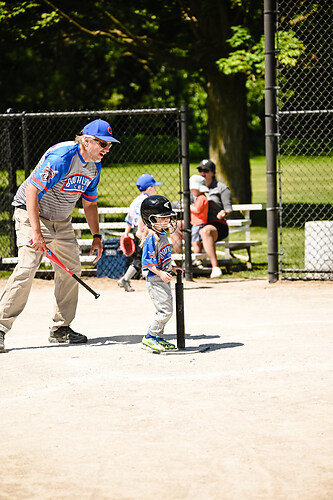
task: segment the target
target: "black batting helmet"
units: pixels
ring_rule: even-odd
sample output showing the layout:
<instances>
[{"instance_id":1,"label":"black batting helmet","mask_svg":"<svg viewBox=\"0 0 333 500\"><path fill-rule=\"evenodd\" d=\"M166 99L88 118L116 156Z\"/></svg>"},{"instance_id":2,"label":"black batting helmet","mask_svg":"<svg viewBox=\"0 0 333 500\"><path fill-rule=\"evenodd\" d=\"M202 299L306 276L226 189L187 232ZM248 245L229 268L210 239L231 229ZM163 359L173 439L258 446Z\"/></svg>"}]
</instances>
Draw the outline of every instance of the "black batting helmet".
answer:
<instances>
[{"instance_id":1,"label":"black batting helmet","mask_svg":"<svg viewBox=\"0 0 333 500\"><path fill-rule=\"evenodd\" d=\"M149 229L156 231L155 226L158 222L156 219L157 217L162 218L166 217L170 217L170 221L168 224L169 229L173 229L172 233L176 228L176 224L174 219L172 218L176 215L173 211L170 201L166 197L158 195L154 195L145 198L141 205L141 216L144 223Z\"/></svg>"}]
</instances>

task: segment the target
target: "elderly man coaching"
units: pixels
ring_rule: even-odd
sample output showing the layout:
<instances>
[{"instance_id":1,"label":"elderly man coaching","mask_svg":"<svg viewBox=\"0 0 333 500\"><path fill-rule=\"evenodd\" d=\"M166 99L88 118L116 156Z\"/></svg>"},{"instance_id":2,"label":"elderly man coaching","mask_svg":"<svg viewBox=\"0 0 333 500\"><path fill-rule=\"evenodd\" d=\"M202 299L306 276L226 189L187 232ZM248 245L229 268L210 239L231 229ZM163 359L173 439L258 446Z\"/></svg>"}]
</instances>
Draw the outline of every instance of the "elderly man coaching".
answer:
<instances>
[{"instance_id":1,"label":"elderly man coaching","mask_svg":"<svg viewBox=\"0 0 333 500\"><path fill-rule=\"evenodd\" d=\"M16 233L18 249L18 262L0 298L0 352L5 352L4 338L25 306L31 289L33 279L42 259L42 251L49 247L60 259L63 263L78 276L81 272L79 249L71 221L71 213L81 195L86 219L93 236L93 240L90 253L97 251L95 262L101 257L103 250L99 228L97 202L102 158L108 153L113 142L120 142L113 137L110 123L100 119L87 124L75 141L62 142L48 149L30 175L18 189L13 201ZM55 265L55 309L49 335L49 342L78 343L87 343L87 337L74 331L69 327L76 314L78 295L78 283L67 273Z\"/></svg>"}]
</instances>

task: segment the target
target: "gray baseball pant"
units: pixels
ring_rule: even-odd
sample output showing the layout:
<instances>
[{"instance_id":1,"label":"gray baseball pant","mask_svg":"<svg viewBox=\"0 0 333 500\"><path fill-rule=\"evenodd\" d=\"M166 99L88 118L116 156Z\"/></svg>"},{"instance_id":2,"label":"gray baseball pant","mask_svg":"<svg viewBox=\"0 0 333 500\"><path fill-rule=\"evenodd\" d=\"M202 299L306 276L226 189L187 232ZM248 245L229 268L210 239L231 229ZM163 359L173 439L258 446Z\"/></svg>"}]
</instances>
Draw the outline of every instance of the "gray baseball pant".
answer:
<instances>
[{"instance_id":1,"label":"gray baseball pant","mask_svg":"<svg viewBox=\"0 0 333 500\"><path fill-rule=\"evenodd\" d=\"M147 277L146 284L148 292L156 309L155 317L153 323L149 326L148 331L149 335L162 337L166 323L168 322L172 315L173 311L173 301L170 283L166 283L157 276Z\"/></svg>"}]
</instances>

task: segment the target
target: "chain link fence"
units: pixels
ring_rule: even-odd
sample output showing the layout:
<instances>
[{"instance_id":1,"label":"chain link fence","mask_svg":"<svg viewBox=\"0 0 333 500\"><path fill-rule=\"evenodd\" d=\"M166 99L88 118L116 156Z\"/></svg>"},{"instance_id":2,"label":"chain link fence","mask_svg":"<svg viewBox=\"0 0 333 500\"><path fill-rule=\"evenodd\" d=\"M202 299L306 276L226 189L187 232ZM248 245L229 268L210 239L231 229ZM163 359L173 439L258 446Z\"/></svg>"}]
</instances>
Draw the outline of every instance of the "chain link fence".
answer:
<instances>
[{"instance_id":1,"label":"chain link fence","mask_svg":"<svg viewBox=\"0 0 333 500\"><path fill-rule=\"evenodd\" d=\"M111 124L114 135L122 144L115 144L103 160L98 202L98 207L128 207L139 192L136 186L136 180L141 174L148 173L164 184L157 187L157 193L165 196L174 201L180 201L182 194L182 143L181 127L186 125L186 112L177 108L106 111L3 114L0 115L0 143L2 154L2 160L0 164L0 258L5 259L17 255L14 226L12 219L13 211L11 203L17 188L31 172L45 151L51 146L59 142L73 140L81 131L85 124L97 118L102 118ZM81 199L73 214L73 222L85 222L84 215L80 213ZM105 221L123 221L124 214L113 214L105 217ZM89 231L82 231L81 237L89 237ZM4 259L1 266L4 270Z\"/></svg>"},{"instance_id":2,"label":"chain link fence","mask_svg":"<svg viewBox=\"0 0 333 500\"><path fill-rule=\"evenodd\" d=\"M295 279L333 279L333 207L332 110L332 3L326 1L318 2L289 0L277 2L278 19L277 30L277 97L279 204L280 271L282 278ZM282 64L285 55L278 45L284 32L292 32L301 54L293 67Z\"/></svg>"}]
</instances>

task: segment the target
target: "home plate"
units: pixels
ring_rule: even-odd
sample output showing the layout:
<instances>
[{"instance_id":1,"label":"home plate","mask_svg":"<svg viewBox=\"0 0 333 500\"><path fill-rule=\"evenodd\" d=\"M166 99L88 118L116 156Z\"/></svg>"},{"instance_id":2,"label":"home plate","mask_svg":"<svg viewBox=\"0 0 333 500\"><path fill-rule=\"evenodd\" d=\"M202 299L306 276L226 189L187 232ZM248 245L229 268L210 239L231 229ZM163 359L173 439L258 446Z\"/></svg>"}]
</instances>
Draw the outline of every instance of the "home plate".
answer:
<instances>
[{"instance_id":1,"label":"home plate","mask_svg":"<svg viewBox=\"0 0 333 500\"><path fill-rule=\"evenodd\" d=\"M177 355L192 354L204 352L210 349L210 346L206 345L197 347L187 347L183 349L171 349L163 351L158 351L142 345L142 349L147 351L153 354L170 355Z\"/></svg>"}]
</instances>

